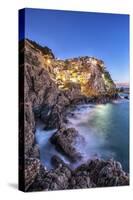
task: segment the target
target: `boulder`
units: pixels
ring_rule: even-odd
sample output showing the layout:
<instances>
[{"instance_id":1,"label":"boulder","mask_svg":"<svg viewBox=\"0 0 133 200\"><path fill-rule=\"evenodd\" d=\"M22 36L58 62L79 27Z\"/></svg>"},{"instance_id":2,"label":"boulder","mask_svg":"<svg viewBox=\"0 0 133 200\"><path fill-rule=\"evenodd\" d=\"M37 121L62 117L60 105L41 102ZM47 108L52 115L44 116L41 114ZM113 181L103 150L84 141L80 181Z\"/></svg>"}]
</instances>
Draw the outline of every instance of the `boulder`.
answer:
<instances>
[{"instance_id":1,"label":"boulder","mask_svg":"<svg viewBox=\"0 0 133 200\"><path fill-rule=\"evenodd\" d=\"M63 111L61 106L60 108L60 106L56 104L53 108L49 117L46 124L46 129L50 129L59 128L63 126L64 120L64 116Z\"/></svg>"},{"instance_id":2,"label":"boulder","mask_svg":"<svg viewBox=\"0 0 133 200\"><path fill-rule=\"evenodd\" d=\"M124 97L124 98L129 100L129 96L128 95Z\"/></svg>"},{"instance_id":3,"label":"boulder","mask_svg":"<svg viewBox=\"0 0 133 200\"><path fill-rule=\"evenodd\" d=\"M83 139L74 128L70 128L66 129L67 128L63 128L59 129L51 138L51 141L56 147L61 149L72 161L76 161L82 158L81 154L79 153L81 152L77 152L77 150L75 146L76 145L76 141L77 139L79 140L83 140Z\"/></svg>"}]
</instances>

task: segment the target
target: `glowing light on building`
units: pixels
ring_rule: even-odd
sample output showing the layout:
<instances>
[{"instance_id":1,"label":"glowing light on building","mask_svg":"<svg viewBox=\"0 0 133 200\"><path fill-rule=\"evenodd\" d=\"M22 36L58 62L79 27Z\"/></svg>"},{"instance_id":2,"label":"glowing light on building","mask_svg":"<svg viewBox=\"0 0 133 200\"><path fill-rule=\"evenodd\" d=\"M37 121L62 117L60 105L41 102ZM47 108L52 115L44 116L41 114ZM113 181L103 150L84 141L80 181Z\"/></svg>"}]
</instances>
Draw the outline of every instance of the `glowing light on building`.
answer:
<instances>
[{"instance_id":1,"label":"glowing light on building","mask_svg":"<svg viewBox=\"0 0 133 200\"><path fill-rule=\"evenodd\" d=\"M75 78L70 78L71 81L77 83L79 81Z\"/></svg>"},{"instance_id":2,"label":"glowing light on building","mask_svg":"<svg viewBox=\"0 0 133 200\"><path fill-rule=\"evenodd\" d=\"M56 79L61 79L61 77L58 73L58 75L56 75Z\"/></svg>"},{"instance_id":3,"label":"glowing light on building","mask_svg":"<svg viewBox=\"0 0 133 200\"><path fill-rule=\"evenodd\" d=\"M94 59L90 62L94 65L98 64L97 63L97 60Z\"/></svg>"},{"instance_id":4,"label":"glowing light on building","mask_svg":"<svg viewBox=\"0 0 133 200\"><path fill-rule=\"evenodd\" d=\"M65 83L66 80L65 75L64 77L63 75L62 79Z\"/></svg>"},{"instance_id":5,"label":"glowing light on building","mask_svg":"<svg viewBox=\"0 0 133 200\"><path fill-rule=\"evenodd\" d=\"M49 59L47 59L47 64L50 64L51 62L51 60Z\"/></svg>"},{"instance_id":6,"label":"glowing light on building","mask_svg":"<svg viewBox=\"0 0 133 200\"><path fill-rule=\"evenodd\" d=\"M45 63L48 68L52 66L53 66L52 70L53 74L53 78L59 89L64 90L69 90L70 87L74 85L80 86L81 92L82 93L87 95L91 93L91 94L95 95L95 91L92 91L92 89L89 89L89 82L91 82L91 70L90 65L92 65L92 68L96 66L97 65L102 65L102 63L99 64L99 61L93 57L86 61L90 63L89 68L88 65L84 65L86 64L85 60L83 65L79 63L72 63L67 66L63 63L60 61L56 61L58 62L54 65L51 59L49 58L45 58ZM104 73L103 72L101 76L106 86L107 84L108 86L108 81ZM82 69L81 67L82 65Z\"/></svg>"},{"instance_id":7,"label":"glowing light on building","mask_svg":"<svg viewBox=\"0 0 133 200\"><path fill-rule=\"evenodd\" d=\"M75 69L78 70L80 68L77 66L75 66Z\"/></svg>"}]
</instances>

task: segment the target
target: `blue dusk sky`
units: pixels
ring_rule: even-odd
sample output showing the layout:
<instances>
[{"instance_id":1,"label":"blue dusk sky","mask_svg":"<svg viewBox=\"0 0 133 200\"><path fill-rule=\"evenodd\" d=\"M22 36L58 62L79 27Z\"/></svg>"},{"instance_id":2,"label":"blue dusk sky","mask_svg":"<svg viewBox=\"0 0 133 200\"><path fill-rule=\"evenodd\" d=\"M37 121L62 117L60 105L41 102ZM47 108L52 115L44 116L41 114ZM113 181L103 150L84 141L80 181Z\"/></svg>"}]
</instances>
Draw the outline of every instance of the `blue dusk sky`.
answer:
<instances>
[{"instance_id":1,"label":"blue dusk sky","mask_svg":"<svg viewBox=\"0 0 133 200\"><path fill-rule=\"evenodd\" d=\"M121 14L110 14L96 13L84 12L62 11L55 10L33 9L25 9L25 38L31 39L44 46L51 48L56 57L62 59L75 57L82 56L93 56L103 60L114 81L121 82L129 82L129 16ZM23 39L23 34L20 33L20 39ZM20 20L20 29L22 24L22 20Z\"/></svg>"}]
</instances>

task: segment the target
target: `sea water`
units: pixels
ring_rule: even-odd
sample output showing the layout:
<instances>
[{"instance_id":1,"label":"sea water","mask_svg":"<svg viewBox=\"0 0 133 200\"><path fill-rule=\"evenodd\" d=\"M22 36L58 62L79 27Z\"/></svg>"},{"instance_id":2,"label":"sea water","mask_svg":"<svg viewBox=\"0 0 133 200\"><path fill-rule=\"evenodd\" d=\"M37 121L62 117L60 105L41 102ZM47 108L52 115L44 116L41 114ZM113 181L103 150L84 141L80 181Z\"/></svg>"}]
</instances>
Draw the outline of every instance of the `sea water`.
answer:
<instances>
[{"instance_id":1,"label":"sea water","mask_svg":"<svg viewBox=\"0 0 133 200\"><path fill-rule=\"evenodd\" d=\"M74 127L78 130L79 134L85 138L86 143L80 143L76 144L77 150L81 152L85 161L94 157L99 157L105 159L114 159L121 162L122 166L125 171L129 172L129 101L124 99L124 100L115 101L111 103L95 105L78 106L76 110L72 113L75 114L71 117L68 117L69 123L68 127Z\"/></svg>"},{"instance_id":2,"label":"sea water","mask_svg":"<svg viewBox=\"0 0 133 200\"><path fill-rule=\"evenodd\" d=\"M81 154L82 154L83 158L82 162L84 162L89 159L91 159L95 157L99 157L105 159L114 159L121 162L122 166L125 171L129 172L129 101L125 99L121 100L115 101L114 102L105 104L100 104L94 105L96 104L80 105L78 106L67 116L68 122L66 125L68 127L74 127L79 133L79 134L83 136L85 140L85 142L80 141L74 145ZM47 131L43 130L42 126L38 125L36 129L36 140L39 145L40 151L40 158L43 164L48 168L52 168L51 161L51 157L54 155L58 155L63 161L72 166L69 160L61 153L57 151L54 145L50 143L50 138L57 130L53 130ZM74 165L77 166L82 163L77 163Z\"/></svg>"}]
</instances>

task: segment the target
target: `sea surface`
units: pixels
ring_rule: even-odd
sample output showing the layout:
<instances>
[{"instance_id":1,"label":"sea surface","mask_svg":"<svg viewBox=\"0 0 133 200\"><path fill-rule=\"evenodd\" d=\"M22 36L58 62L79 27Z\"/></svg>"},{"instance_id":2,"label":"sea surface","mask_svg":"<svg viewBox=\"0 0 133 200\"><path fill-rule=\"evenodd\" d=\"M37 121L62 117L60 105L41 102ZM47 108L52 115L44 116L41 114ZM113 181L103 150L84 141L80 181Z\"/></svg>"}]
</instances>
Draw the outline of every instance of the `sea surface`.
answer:
<instances>
[{"instance_id":1,"label":"sea surface","mask_svg":"<svg viewBox=\"0 0 133 200\"><path fill-rule=\"evenodd\" d=\"M69 113L68 118L68 123L65 125L68 127L73 127L77 129L80 135L82 135L85 139L85 143L79 142L75 145L78 151L82 154L83 158L82 162L92 158L99 157L105 159L114 159L121 162L123 169L127 172L129 172L129 100L121 99L111 103L94 105L94 104L81 105L77 106L74 110ZM36 129L36 140L39 145L40 149L40 158L43 164L48 168L52 168L51 162L51 158L53 155L57 155L61 157L66 163L73 167L77 167L80 163L71 164L67 157L57 151L54 145L50 143L49 138L54 134L56 130L48 131L43 130L43 126L39 124Z\"/></svg>"}]
</instances>

